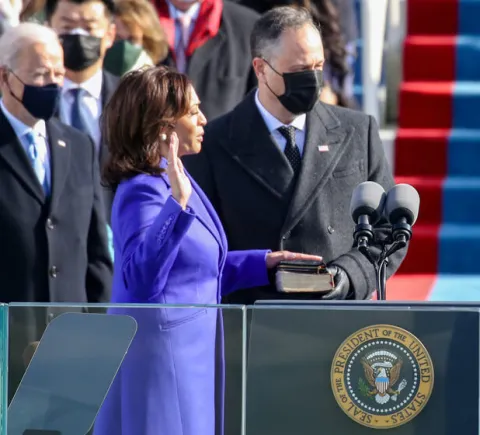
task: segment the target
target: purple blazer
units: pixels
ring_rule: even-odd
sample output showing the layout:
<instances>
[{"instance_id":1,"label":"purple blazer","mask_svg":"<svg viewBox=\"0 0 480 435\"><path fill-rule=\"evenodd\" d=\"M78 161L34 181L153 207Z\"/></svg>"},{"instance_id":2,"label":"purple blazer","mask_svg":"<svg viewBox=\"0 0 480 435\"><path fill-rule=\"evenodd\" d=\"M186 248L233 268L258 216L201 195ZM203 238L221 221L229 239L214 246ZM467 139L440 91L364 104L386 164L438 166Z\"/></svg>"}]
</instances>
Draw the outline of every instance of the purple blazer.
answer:
<instances>
[{"instance_id":1,"label":"purple blazer","mask_svg":"<svg viewBox=\"0 0 480 435\"><path fill-rule=\"evenodd\" d=\"M172 196L168 176L164 174L160 176L139 175L120 184L115 196L111 217L115 255L112 302L136 304L219 304L222 296L237 289L268 284L265 260L268 250L228 252L226 237L218 217L209 201L196 183L191 179L193 191L185 212ZM221 315L217 309L173 307L157 306L110 309L111 313L127 314L135 318L138 324L137 333L95 422L94 435L214 435L216 427L221 427L223 418L223 403L215 410L216 396L215 378L223 378L223 356L223 343L218 322Z\"/></svg>"}]
</instances>

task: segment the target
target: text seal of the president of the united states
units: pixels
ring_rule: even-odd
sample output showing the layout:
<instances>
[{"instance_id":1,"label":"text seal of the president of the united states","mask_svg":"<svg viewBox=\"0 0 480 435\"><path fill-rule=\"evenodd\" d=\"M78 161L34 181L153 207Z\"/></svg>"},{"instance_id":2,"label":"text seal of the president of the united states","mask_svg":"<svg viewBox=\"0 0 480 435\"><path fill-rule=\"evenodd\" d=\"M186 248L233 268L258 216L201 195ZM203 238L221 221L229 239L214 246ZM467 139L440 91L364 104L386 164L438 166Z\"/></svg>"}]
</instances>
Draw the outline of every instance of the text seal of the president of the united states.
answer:
<instances>
[{"instance_id":1,"label":"text seal of the president of the united states","mask_svg":"<svg viewBox=\"0 0 480 435\"><path fill-rule=\"evenodd\" d=\"M434 371L432 361L427 350L417 337L404 329L391 325L380 324L363 328L350 336L340 345L333 359L331 371L331 384L336 401L343 411L357 423L374 429L389 429L408 423L420 413L427 403L431 395L434 382Z\"/></svg>"}]
</instances>

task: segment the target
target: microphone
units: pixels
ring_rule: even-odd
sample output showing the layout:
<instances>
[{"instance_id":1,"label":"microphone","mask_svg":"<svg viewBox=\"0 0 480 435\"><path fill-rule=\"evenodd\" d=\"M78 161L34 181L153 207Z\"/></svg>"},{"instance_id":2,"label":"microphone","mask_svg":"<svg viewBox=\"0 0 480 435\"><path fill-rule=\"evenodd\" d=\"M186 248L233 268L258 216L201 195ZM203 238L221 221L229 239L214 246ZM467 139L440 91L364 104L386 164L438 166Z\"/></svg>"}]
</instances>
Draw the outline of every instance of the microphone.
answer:
<instances>
[{"instance_id":1,"label":"microphone","mask_svg":"<svg viewBox=\"0 0 480 435\"><path fill-rule=\"evenodd\" d=\"M350 212L355 223L354 238L358 245L359 251L366 251L373 238L373 226L379 221L382 216L386 195L382 186L372 181L367 181L358 185L353 192L350 205Z\"/></svg>"},{"instance_id":2,"label":"microphone","mask_svg":"<svg viewBox=\"0 0 480 435\"><path fill-rule=\"evenodd\" d=\"M420 202L420 198L416 189L412 186L408 184L398 184L388 191L385 205L384 214L386 218L392 225L392 235L394 240L402 247L406 246L412 235L412 228L418 217Z\"/></svg>"}]
</instances>

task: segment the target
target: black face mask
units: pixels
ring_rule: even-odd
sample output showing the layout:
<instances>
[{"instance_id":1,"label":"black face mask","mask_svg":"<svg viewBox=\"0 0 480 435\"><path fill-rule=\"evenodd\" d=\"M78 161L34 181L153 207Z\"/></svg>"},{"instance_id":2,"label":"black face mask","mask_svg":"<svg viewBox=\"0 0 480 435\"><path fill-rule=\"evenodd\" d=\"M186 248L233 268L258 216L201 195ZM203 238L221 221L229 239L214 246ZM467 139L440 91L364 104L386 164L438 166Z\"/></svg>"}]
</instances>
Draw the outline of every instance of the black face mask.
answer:
<instances>
[{"instance_id":1,"label":"black face mask","mask_svg":"<svg viewBox=\"0 0 480 435\"><path fill-rule=\"evenodd\" d=\"M34 118L39 119L48 120L55 114L57 110L62 88L57 84L51 84L43 86L35 86L26 84L21 80L12 72L13 75L24 85L24 89L22 99L18 98L10 89L10 92L15 99L21 103L24 107Z\"/></svg>"},{"instance_id":2,"label":"black face mask","mask_svg":"<svg viewBox=\"0 0 480 435\"><path fill-rule=\"evenodd\" d=\"M285 91L283 95L277 95L267 86L270 90L279 100L284 107L292 114L299 115L311 111L318 101L323 84L323 70L311 70L281 74L274 69L267 61L265 61L274 72L283 77L285 86Z\"/></svg>"},{"instance_id":3,"label":"black face mask","mask_svg":"<svg viewBox=\"0 0 480 435\"><path fill-rule=\"evenodd\" d=\"M64 53L64 64L66 69L73 71L82 71L97 62L101 55L101 47L102 39L91 35L67 34L60 35L60 37Z\"/></svg>"}]
</instances>

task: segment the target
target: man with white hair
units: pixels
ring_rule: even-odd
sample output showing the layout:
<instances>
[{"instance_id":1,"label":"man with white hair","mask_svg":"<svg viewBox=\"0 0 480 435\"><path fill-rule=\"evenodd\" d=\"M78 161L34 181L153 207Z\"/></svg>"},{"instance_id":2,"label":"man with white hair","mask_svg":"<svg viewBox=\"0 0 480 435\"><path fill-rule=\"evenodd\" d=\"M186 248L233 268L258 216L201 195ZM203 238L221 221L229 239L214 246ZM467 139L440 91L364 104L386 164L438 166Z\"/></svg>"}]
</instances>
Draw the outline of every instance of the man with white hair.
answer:
<instances>
[{"instance_id":1,"label":"man with white hair","mask_svg":"<svg viewBox=\"0 0 480 435\"><path fill-rule=\"evenodd\" d=\"M89 303L109 301L112 267L107 244L106 222L94 144L88 136L52 117L56 111L65 73L62 48L55 32L39 24L23 23L6 31L0 39L0 146L0 264L0 302L68 302ZM21 356L26 343L39 339L37 328L53 317L52 312L17 310L11 313L10 326L16 337L11 343L12 357Z\"/></svg>"}]
</instances>

